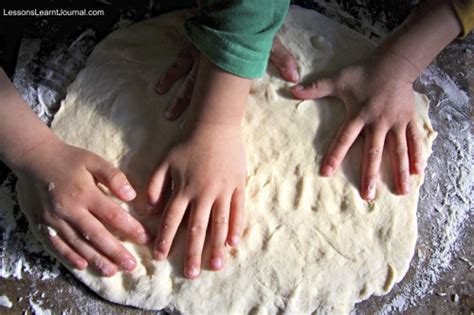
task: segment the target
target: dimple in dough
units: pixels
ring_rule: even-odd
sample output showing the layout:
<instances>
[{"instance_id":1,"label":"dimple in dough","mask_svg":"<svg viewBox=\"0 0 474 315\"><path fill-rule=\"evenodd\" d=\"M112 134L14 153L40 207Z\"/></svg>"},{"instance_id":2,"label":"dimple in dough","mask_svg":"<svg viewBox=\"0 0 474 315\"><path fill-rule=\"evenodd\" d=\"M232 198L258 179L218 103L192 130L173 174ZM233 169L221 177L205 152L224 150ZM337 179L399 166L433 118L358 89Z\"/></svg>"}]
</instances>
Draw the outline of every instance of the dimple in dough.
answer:
<instances>
[{"instance_id":1,"label":"dimple in dough","mask_svg":"<svg viewBox=\"0 0 474 315\"><path fill-rule=\"evenodd\" d=\"M356 303L375 295L385 294L405 275L414 252L417 231L416 214L418 194L424 176L412 176L413 191L407 196L397 196L394 192L388 159L384 157L375 203L367 203L360 198L358 190L362 155L362 139L357 140L339 170L330 179L318 176L321 161L345 116L343 104L334 98L312 101L301 101L290 98L289 84L282 79L271 65L264 77L253 82L243 125L243 135L246 145L248 165L248 177L244 235L237 249L228 249L226 268L218 273L205 268L198 280L187 280L182 275L185 231L180 230L168 260L160 262L151 259L151 248L123 241L124 245L137 257L138 266L132 273L120 272L111 278L102 277L89 268L84 271L70 270L76 277L107 300L146 309L166 309L187 314L268 314L285 313L348 314ZM94 152L111 161L125 171L140 194L136 202L121 205L141 219L150 230L156 231L159 216L149 218L139 212L143 207L143 190L149 176L167 149L186 127L185 118L177 122L166 121L163 114L177 87L165 96L156 95L154 87L157 78L174 61L179 49L178 44L184 37L182 25L189 12L180 11L147 20L114 32L97 45L84 68L69 87L67 96L53 122L52 129L66 142ZM360 35L333 22L316 12L293 6L279 35L282 41L297 57L301 76L307 80L329 73L355 61L371 51L374 45ZM422 133L423 150L426 157L431 153L431 145L435 137L428 118L428 103L424 96L415 93L416 106ZM29 218L35 205L28 198L28 183L19 182L18 189L21 208ZM53 254L45 234L32 225L33 230ZM203 259L209 259L207 248Z\"/></svg>"}]
</instances>

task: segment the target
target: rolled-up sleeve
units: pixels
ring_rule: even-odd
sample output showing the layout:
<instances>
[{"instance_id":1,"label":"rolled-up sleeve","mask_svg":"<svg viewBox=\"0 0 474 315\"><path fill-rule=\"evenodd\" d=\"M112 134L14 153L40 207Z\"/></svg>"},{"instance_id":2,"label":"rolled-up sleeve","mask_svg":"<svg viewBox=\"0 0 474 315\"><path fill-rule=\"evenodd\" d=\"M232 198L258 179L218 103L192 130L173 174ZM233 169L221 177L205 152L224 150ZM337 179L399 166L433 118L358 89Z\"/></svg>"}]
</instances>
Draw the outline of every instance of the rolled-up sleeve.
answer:
<instances>
[{"instance_id":1,"label":"rolled-up sleeve","mask_svg":"<svg viewBox=\"0 0 474 315\"><path fill-rule=\"evenodd\" d=\"M187 20L185 26L186 32L192 43L217 66L225 71L241 77L254 78L262 76L267 66L273 38L285 19L289 6L289 0L208 0L202 2L198 15Z\"/></svg>"}]
</instances>

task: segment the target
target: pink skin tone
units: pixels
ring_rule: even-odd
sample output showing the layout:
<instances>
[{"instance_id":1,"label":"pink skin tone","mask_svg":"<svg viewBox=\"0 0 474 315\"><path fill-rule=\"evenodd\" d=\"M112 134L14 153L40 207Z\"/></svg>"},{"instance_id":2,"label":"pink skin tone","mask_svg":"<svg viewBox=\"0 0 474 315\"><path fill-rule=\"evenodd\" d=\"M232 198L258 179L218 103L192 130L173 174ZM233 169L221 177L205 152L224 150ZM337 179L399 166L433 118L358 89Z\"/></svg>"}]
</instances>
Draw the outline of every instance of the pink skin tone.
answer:
<instances>
[{"instance_id":1,"label":"pink skin tone","mask_svg":"<svg viewBox=\"0 0 474 315\"><path fill-rule=\"evenodd\" d=\"M460 34L461 26L449 1L436 0L430 2L426 1L407 18L405 22L384 41L367 59L346 67L327 77L323 77L308 84L297 84L290 90L297 99L317 99L331 96L341 99L345 104L346 118L331 145L322 163L320 172L322 176L331 176L336 172L356 138L360 135L364 135L364 153L360 186L361 197L368 201L374 200L376 196L378 175L383 152L387 149L391 162L396 193L403 195L410 192L410 174L421 174L425 164L414 105L412 83L442 49ZM177 96L167 112L167 117L172 120L177 119L189 104L189 96L192 92L194 79L193 64L198 52L194 51L192 58L181 55L178 63L174 65L162 76L157 88L157 93L166 93L177 80L187 76ZM298 82L297 62L290 52L275 38L270 60L280 71L282 77L291 82Z\"/></svg>"},{"instance_id":2,"label":"pink skin tone","mask_svg":"<svg viewBox=\"0 0 474 315\"><path fill-rule=\"evenodd\" d=\"M187 122L191 128L186 136L173 146L168 154L158 166L149 183L148 194L150 205L158 204L163 191L172 183L172 194L162 214L162 220L157 233L154 249L154 258L158 260L166 259L170 251L179 224L187 224L187 242L185 250L184 275L191 280L197 278L201 272L202 254L207 230L210 229L210 241L211 254L209 265L214 270L221 270L225 263L225 244L236 246L242 233L242 223L244 207L244 193L246 177L246 162L240 127L250 86L250 80L231 75L215 66L206 57L197 57L196 83L192 95L185 96L190 102L190 114ZM189 218L187 222L182 222L187 212ZM184 65L188 71L190 62ZM170 71L176 71L177 67L172 67ZM165 76L170 77L169 71Z\"/></svg>"},{"instance_id":3,"label":"pink skin tone","mask_svg":"<svg viewBox=\"0 0 474 315\"><path fill-rule=\"evenodd\" d=\"M90 265L104 276L112 276L120 269L130 271L136 267L136 260L111 233L105 226L110 226L126 238L144 245L150 238L142 225L99 189L97 183L104 185L118 198L124 201L129 201L135 198L136 194L124 174L107 161L88 151L68 145L58 139L46 125L42 123L23 100L2 70L0 70L0 117L9 117L0 121L0 159L5 162L24 183L28 183L31 194L27 197L35 203L37 211L33 213L31 224L42 226L40 231L46 235L57 254L73 267L82 270ZM57 235L50 235L47 230L47 225L57 231Z\"/></svg>"}]
</instances>

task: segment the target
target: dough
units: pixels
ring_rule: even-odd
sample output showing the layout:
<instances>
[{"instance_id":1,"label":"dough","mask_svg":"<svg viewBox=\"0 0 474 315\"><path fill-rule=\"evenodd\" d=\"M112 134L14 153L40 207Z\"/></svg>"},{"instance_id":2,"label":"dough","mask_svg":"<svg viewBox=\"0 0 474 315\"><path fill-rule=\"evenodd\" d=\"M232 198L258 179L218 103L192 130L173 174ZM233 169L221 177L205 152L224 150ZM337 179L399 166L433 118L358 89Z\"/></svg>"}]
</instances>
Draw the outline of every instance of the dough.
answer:
<instances>
[{"instance_id":1,"label":"dough","mask_svg":"<svg viewBox=\"0 0 474 315\"><path fill-rule=\"evenodd\" d=\"M182 275L184 231L180 230L169 259L163 262L152 261L150 248L124 241L125 246L137 257L138 267L131 273L119 272L112 278L101 277L91 269L70 271L94 291L108 300L145 309L165 309L190 314L266 314L287 313L348 314L356 303L375 295L385 294L405 275L414 252L417 230L416 213L419 188L424 176L412 176L413 190L407 197L393 194L391 172L387 157L384 159L375 203L367 203L360 198L358 190L362 153L362 140L358 140L350 151L341 168L331 179L318 176L319 165L345 115L343 104L333 97L318 101L300 101L291 99L288 90L290 85L281 79L274 67L270 66L267 75L253 83L243 126L248 162L248 179L244 237L236 250L228 249L227 268L219 272L204 270L198 280L187 280ZM185 119L172 123L164 119L164 111L177 88L163 97L153 92L157 78L174 61L179 49L178 44L184 37L182 25L189 12L180 11L147 20L112 33L97 46L74 82L69 86L67 96L52 125L54 132L67 142L94 152L113 162L129 175L134 186L141 191L160 157L186 126ZM297 57L303 77L307 79L338 69L366 55L374 45L360 35L333 22L316 12L293 6L280 34L282 41ZM429 123L427 98L416 93L416 105L422 130L424 155L428 157L435 135ZM143 195L136 202L122 205L142 220L153 232L158 224L157 215L151 219L141 214ZM17 187L21 206L27 216L34 208L21 181ZM32 225L33 230L49 250L45 235Z\"/></svg>"}]
</instances>

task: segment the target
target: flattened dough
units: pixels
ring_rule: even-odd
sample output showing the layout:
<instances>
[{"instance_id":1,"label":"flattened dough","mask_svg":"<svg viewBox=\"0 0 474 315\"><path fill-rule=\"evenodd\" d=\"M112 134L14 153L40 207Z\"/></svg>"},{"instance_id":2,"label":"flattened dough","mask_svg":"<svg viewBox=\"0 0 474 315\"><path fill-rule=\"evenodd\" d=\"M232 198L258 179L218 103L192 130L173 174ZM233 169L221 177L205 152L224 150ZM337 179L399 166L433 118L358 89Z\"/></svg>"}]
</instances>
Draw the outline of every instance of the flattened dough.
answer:
<instances>
[{"instance_id":1,"label":"flattened dough","mask_svg":"<svg viewBox=\"0 0 474 315\"><path fill-rule=\"evenodd\" d=\"M343 105L336 99L330 98L318 101L297 101L289 97L289 84L283 81L271 65L267 74L253 83L243 128L248 164L248 181L246 196L245 234L237 250L228 250L227 268L219 273L204 269L199 280L187 280L182 275L184 231L180 231L169 260L161 262L152 261L150 248L124 241L125 246L137 257L138 267L131 273L119 272L111 278L100 277L91 269L70 272L105 299L146 309L166 309L188 314L265 314L288 313L347 314L356 303L373 295L385 294L405 275L414 252L417 233L416 213L419 188L423 180L422 176L412 177L413 191L407 196L396 196L393 191L389 162L384 158L376 201L370 204L360 198L358 191L362 152L362 139L358 140L350 151L341 168L331 179L318 176L320 163L345 115ZM67 96L53 122L52 129L66 142L93 151L114 163L125 171L141 194L149 175L165 151L187 125L183 121L167 122L162 115L176 89L164 96L156 95L154 87L158 77L174 60L184 36L182 26L188 12L181 11L150 19L112 33L97 46L89 58L86 66L69 87ZM312 11L293 6L280 34L282 41L296 56L300 65L300 73L307 79L336 70L367 54L374 47L368 40ZM424 154L428 157L435 135L429 123L427 98L416 93L415 98L421 128ZM26 183L20 182L18 186L21 208L29 216L34 207L28 193ZM142 205L143 195L134 203L122 205L135 213ZM137 214L153 232L158 224L156 217L150 220ZM30 226L52 253L44 233Z\"/></svg>"}]
</instances>

